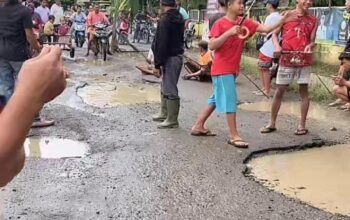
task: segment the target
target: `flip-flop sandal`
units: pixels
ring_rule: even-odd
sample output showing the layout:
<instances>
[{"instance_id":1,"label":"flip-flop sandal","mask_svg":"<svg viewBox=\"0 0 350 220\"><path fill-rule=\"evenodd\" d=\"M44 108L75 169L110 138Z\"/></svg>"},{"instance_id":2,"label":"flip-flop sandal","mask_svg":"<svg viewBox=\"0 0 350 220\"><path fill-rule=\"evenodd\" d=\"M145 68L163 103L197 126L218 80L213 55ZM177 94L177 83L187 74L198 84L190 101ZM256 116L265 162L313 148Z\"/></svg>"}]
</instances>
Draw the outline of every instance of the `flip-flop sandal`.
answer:
<instances>
[{"instance_id":1,"label":"flip-flop sandal","mask_svg":"<svg viewBox=\"0 0 350 220\"><path fill-rule=\"evenodd\" d=\"M308 134L309 130L308 132L308 129L297 129L294 133L295 135L300 136Z\"/></svg>"},{"instance_id":2,"label":"flip-flop sandal","mask_svg":"<svg viewBox=\"0 0 350 220\"><path fill-rule=\"evenodd\" d=\"M197 131L191 131L190 135L191 134L193 136L216 136L216 134L212 133L209 129L207 132Z\"/></svg>"},{"instance_id":3,"label":"flip-flop sandal","mask_svg":"<svg viewBox=\"0 0 350 220\"><path fill-rule=\"evenodd\" d=\"M228 139L228 144L229 144L237 148L243 148L245 149L249 147L249 144L242 140L243 139L234 140L230 139L229 141Z\"/></svg>"},{"instance_id":4,"label":"flip-flop sandal","mask_svg":"<svg viewBox=\"0 0 350 220\"><path fill-rule=\"evenodd\" d=\"M52 126L56 123L55 122L54 120L36 120L38 121L34 121L32 124L31 128L40 128Z\"/></svg>"},{"instance_id":5,"label":"flip-flop sandal","mask_svg":"<svg viewBox=\"0 0 350 220\"><path fill-rule=\"evenodd\" d=\"M265 134L274 132L278 129L274 128L273 128L265 126L266 127L263 127L260 131L260 133Z\"/></svg>"},{"instance_id":6,"label":"flip-flop sandal","mask_svg":"<svg viewBox=\"0 0 350 220\"><path fill-rule=\"evenodd\" d=\"M182 79L185 80L189 80L189 76L188 78L185 74L183 77L182 75Z\"/></svg>"}]
</instances>

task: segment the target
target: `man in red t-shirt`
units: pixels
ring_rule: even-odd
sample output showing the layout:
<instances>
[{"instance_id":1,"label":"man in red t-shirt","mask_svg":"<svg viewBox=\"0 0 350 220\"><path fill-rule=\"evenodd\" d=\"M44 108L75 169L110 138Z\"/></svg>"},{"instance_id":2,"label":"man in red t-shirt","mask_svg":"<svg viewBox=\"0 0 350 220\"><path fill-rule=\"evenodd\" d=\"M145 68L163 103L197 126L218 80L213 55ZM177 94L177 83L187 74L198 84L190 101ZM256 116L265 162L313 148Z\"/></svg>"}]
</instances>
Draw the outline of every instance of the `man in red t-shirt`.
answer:
<instances>
[{"instance_id":1,"label":"man in red t-shirt","mask_svg":"<svg viewBox=\"0 0 350 220\"><path fill-rule=\"evenodd\" d=\"M310 15L308 11L310 7L312 7L314 0L298 0L296 9L290 12L298 16L298 18L283 25L280 29L275 31L273 38L274 44L278 53L281 54L280 59L280 67L278 72L276 81L277 87L275 95L273 100L271 112L271 119L270 124L261 129L261 133L269 133L276 130L276 120L282 101L283 96L288 87L296 77L299 88L301 99L301 118L300 123L295 133L297 135L304 135L308 133L306 126L306 120L309 107L309 99L308 84L310 83L310 79L312 62L312 50L315 45L315 41L318 24L318 19ZM283 40L282 45L279 44L278 35L281 31Z\"/></svg>"},{"instance_id":2,"label":"man in red t-shirt","mask_svg":"<svg viewBox=\"0 0 350 220\"><path fill-rule=\"evenodd\" d=\"M252 36L257 32L268 33L272 31L284 23L288 19L290 19L288 13L283 17L279 23L272 26L266 26L264 25L249 19L244 20L242 27L238 25L243 21L241 16L244 12L244 0L228 0L228 8L226 16L218 20L214 25L210 33L209 49L214 50L214 56L211 75L212 77L214 94L209 100L208 105L215 107L217 112L226 114L231 136L229 144L239 148L247 148L248 144L239 136L236 125L237 96L236 87L236 77L240 71L241 56L243 52L246 40ZM198 117L203 121L198 120L196 124L201 125L192 130L191 134L204 136L210 134L209 130L204 128L204 124L210 115L207 115L205 111Z\"/></svg>"}]
</instances>

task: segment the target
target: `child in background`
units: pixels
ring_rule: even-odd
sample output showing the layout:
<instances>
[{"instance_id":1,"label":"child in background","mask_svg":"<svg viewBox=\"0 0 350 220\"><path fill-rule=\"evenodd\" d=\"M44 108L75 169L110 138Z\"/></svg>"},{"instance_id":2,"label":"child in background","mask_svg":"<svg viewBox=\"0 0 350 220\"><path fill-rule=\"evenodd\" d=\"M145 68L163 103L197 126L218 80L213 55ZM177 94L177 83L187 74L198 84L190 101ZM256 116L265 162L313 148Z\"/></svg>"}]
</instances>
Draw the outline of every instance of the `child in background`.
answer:
<instances>
[{"instance_id":1,"label":"child in background","mask_svg":"<svg viewBox=\"0 0 350 220\"><path fill-rule=\"evenodd\" d=\"M244 0L228 0L226 16L216 21L210 33L209 49L214 50L214 58L211 72L214 90L214 94L208 101L209 106L214 106L218 113L225 113L227 116L227 120L230 131L231 137L228 142L229 144L239 148L246 148L250 145L242 139L238 133L236 125L237 98L236 83L236 77L240 71L241 56L243 52L245 43L248 38L253 36L256 32L265 33L269 33L284 23L288 19L292 19L288 12L283 16L280 22L272 26L267 26L246 18L241 27L239 25L243 18L240 15L244 14ZM191 135L206 136L211 134L209 130L204 128L204 124L210 115L203 111L192 130ZM243 28L247 32L244 37L242 36Z\"/></svg>"},{"instance_id":2,"label":"child in background","mask_svg":"<svg viewBox=\"0 0 350 220\"><path fill-rule=\"evenodd\" d=\"M52 14L51 16L50 14L48 22L45 24L44 29L44 34L46 37L48 42L51 43L53 40L55 36L54 25L55 18Z\"/></svg>"},{"instance_id":3,"label":"child in background","mask_svg":"<svg viewBox=\"0 0 350 220\"><path fill-rule=\"evenodd\" d=\"M67 36L68 34L69 32L70 34L70 25L69 27L68 23L65 18L62 18L61 20L61 24L58 30L58 35L61 36Z\"/></svg>"},{"instance_id":4,"label":"child in background","mask_svg":"<svg viewBox=\"0 0 350 220\"><path fill-rule=\"evenodd\" d=\"M200 41L198 44L200 50L200 54L199 63L198 63L191 59L186 57L187 61L185 63L185 69L188 73L183 76L183 79L187 80L193 78L197 78L201 81L205 81L210 79L210 74L212 62L211 54L209 50L208 49L208 43L205 41Z\"/></svg>"}]
</instances>

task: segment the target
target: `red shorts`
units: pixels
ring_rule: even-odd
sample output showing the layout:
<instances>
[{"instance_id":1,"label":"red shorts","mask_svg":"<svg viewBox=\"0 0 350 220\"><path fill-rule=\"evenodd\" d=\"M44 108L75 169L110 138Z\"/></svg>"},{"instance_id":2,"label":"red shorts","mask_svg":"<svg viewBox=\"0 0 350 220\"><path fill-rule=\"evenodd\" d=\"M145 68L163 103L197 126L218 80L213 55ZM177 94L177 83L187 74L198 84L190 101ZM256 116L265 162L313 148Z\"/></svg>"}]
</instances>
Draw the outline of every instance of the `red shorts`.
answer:
<instances>
[{"instance_id":1,"label":"red shorts","mask_svg":"<svg viewBox=\"0 0 350 220\"><path fill-rule=\"evenodd\" d=\"M273 58L271 58L261 53L260 53L258 58L259 60L258 64L260 69L269 69L271 66L272 68Z\"/></svg>"}]
</instances>

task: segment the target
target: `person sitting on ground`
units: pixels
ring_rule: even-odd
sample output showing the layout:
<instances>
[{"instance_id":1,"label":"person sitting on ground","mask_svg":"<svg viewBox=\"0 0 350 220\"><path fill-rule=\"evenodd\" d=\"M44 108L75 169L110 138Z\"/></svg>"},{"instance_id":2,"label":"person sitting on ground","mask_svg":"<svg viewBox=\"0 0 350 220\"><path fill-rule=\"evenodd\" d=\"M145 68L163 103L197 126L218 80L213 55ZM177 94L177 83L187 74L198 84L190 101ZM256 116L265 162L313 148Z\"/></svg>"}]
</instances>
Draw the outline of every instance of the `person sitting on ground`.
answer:
<instances>
[{"instance_id":1,"label":"person sitting on ground","mask_svg":"<svg viewBox=\"0 0 350 220\"><path fill-rule=\"evenodd\" d=\"M211 78L210 73L212 61L211 54L209 50L208 49L208 43L205 41L199 41L198 45L200 49L200 54L199 63L198 63L191 59L186 57L187 61L185 63L185 69L188 73L183 76L183 79L187 80L193 78L199 79L201 81L210 80Z\"/></svg>"},{"instance_id":2,"label":"person sitting on ground","mask_svg":"<svg viewBox=\"0 0 350 220\"><path fill-rule=\"evenodd\" d=\"M338 99L328 105L331 107L335 107L339 105L346 104L340 107L340 108L345 110L350 109L350 103L344 103L342 99ZM339 71L339 72L343 77L345 80L349 80L350 78L350 72L344 72L342 66L341 67ZM350 12L350 0L346 0L345 4L345 8L348 13ZM347 41L346 47L345 47L344 51L346 51L349 47L350 49L350 36Z\"/></svg>"},{"instance_id":3,"label":"person sitting on ground","mask_svg":"<svg viewBox=\"0 0 350 220\"><path fill-rule=\"evenodd\" d=\"M343 79L345 78L341 75L337 76L334 76L332 77L334 81L335 85L334 90L335 95L340 99L345 102L350 102L350 81L345 79ZM345 72L350 72L350 48L349 48L341 54L339 58L339 59L341 62L341 69Z\"/></svg>"},{"instance_id":4,"label":"person sitting on ground","mask_svg":"<svg viewBox=\"0 0 350 220\"><path fill-rule=\"evenodd\" d=\"M63 64L61 58L61 50L56 47L45 47L37 57L29 60L24 63L20 71L15 92L8 103L3 110L0 115L0 187L7 185L22 169L24 165L25 157L23 144L34 119L38 114L44 104L52 100L57 96L62 93L66 85L66 80L67 74L64 70Z\"/></svg>"},{"instance_id":5,"label":"person sitting on ground","mask_svg":"<svg viewBox=\"0 0 350 220\"><path fill-rule=\"evenodd\" d=\"M55 17L52 15L49 16L49 21L45 24L44 29L44 34L47 40L47 42L51 43L51 42L55 41L53 40L55 37L55 30L54 25Z\"/></svg>"}]
</instances>

